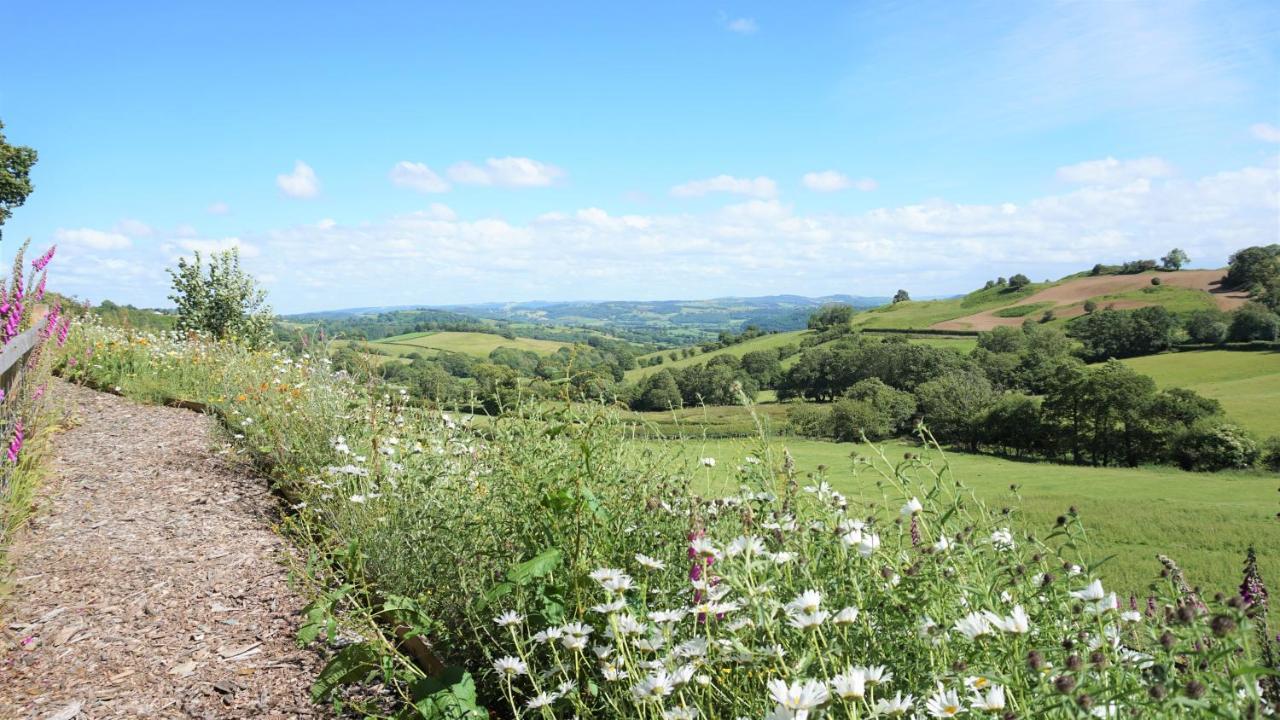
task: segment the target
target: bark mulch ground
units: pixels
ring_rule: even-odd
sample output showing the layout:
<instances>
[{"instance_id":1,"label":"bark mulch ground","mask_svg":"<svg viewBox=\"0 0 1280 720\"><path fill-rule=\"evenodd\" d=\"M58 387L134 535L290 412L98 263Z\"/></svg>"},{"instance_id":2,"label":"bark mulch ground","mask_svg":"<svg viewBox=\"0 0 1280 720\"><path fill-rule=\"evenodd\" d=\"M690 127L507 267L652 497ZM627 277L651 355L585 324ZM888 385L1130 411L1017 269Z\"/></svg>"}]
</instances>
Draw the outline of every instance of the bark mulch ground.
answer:
<instances>
[{"instance_id":1,"label":"bark mulch ground","mask_svg":"<svg viewBox=\"0 0 1280 720\"><path fill-rule=\"evenodd\" d=\"M325 711L310 704L307 692L321 662L312 652L299 650L292 641L302 601L289 587L281 560L289 548L272 530L273 499L266 484L224 448L211 418L180 409L138 405L128 400L61 383L53 389L78 425L60 436L50 478L42 490L40 511L11 551L17 567L13 593L0 615L0 718L54 720L78 718L286 718L323 716Z\"/></svg>"}]
</instances>

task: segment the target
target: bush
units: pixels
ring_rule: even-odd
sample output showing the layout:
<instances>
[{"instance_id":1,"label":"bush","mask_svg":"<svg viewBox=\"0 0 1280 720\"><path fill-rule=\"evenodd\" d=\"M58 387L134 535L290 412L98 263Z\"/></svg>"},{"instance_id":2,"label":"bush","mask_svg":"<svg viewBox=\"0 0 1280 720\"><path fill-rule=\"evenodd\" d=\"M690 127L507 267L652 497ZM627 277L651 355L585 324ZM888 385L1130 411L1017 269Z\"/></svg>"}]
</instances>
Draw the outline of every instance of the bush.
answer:
<instances>
[{"instance_id":1,"label":"bush","mask_svg":"<svg viewBox=\"0 0 1280 720\"><path fill-rule=\"evenodd\" d=\"M1228 469L1248 469L1259 459L1259 451L1255 442L1238 426L1215 420L1198 422L1187 430L1175 443L1174 458L1184 470L1207 471L1216 471Z\"/></svg>"},{"instance_id":2,"label":"bush","mask_svg":"<svg viewBox=\"0 0 1280 720\"><path fill-rule=\"evenodd\" d=\"M796 403L789 408L787 415L789 428L794 434L805 437L818 438L825 438L830 436L830 407L809 403Z\"/></svg>"},{"instance_id":3,"label":"bush","mask_svg":"<svg viewBox=\"0 0 1280 720\"><path fill-rule=\"evenodd\" d=\"M1184 322L1184 328L1191 342L1203 344L1219 344L1225 342L1229 333L1228 316L1218 309L1197 311L1188 316Z\"/></svg>"},{"instance_id":4,"label":"bush","mask_svg":"<svg viewBox=\"0 0 1280 720\"><path fill-rule=\"evenodd\" d=\"M844 442L857 441L862 439L879 440L891 435L893 428L892 418L868 401L845 398L837 401L831 407L828 422L830 436L835 440Z\"/></svg>"},{"instance_id":5,"label":"bush","mask_svg":"<svg viewBox=\"0 0 1280 720\"><path fill-rule=\"evenodd\" d=\"M1232 313L1228 336L1233 342L1239 342L1256 340L1273 341L1280 337L1280 317L1260 303L1249 302Z\"/></svg>"},{"instance_id":6,"label":"bush","mask_svg":"<svg viewBox=\"0 0 1280 720\"><path fill-rule=\"evenodd\" d=\"M1153 286L1161 286L1162 282L1161 278L1157 276L1151 278L1150 284Z\"/></svg>"},{"instance_id":7,"label":"bush","mask_svg":"<svg viewBox=\"0 0 1280 720\"><path fill-rule=\"evenodd\" d=\"M1280 472L1280 436L1272 436L1263 443L1261 450L1261 463L1264 468L1272 472Z\"/></svg>"}]
</instances>

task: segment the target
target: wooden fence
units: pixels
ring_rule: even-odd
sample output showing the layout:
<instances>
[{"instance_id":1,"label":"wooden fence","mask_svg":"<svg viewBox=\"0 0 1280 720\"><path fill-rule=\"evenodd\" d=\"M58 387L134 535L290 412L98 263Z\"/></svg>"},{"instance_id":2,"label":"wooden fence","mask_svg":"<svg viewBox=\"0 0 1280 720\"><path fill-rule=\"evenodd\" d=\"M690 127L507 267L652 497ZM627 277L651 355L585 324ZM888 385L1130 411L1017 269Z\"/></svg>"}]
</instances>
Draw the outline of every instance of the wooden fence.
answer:
<instances>
[{"instance_id":1,"label":"wooden fence","mask_svg":"<svg viewBox=\"0 0 1280 720\"><path fill-rule=\"evenodd\" d=\"M32 327L17 336L6 345L0 352L0 388L8 393L22 369L26 360L38 344L39 327Z\"/></svg>"}]
</instances>

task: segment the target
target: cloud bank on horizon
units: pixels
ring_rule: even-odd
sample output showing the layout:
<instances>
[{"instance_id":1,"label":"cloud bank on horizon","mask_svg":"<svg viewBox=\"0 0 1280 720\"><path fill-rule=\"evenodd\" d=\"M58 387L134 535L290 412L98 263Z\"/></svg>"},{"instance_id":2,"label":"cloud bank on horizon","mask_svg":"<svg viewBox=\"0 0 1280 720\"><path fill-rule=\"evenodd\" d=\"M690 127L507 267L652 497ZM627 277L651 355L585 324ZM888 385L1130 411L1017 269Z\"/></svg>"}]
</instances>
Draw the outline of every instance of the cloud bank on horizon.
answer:
<instances>
[{"instance_id":1,"label":"cloud bank on horizon","mask_svg":"<svg viewBox=\"0 0 1280 720\"><path fill-rule=\"evenodd\" d=\"M282 65L299 89L284 87L267 71L281 51L240 35L245 65L192 90L192 103L251 111L222 117L227 129L180 117L140 80L134 102L158 109L127 120L107 106L83 105L103 128L120 127L121 148L93 145L82 127L41 121L89 89L56 90L34 80L0 80L0 110L10 138L41 150L36 192L5 232L61 246L55 286L86 298L166 305L167 267L186 254L236 248L283 312L370 305L439 304L501 300L683 298L783 293L886 295L901 287L921 296L964 292L997 275L1059 276L1102 262L1151 257L1182 246L1198 267L1218 266L1237 248L1280 241L1280 114L1273 101L1280 70L1280 13L1264 3L1238 1L1210 10L1198 5L1032 4L1020 9L946 5L830 7L803 22L765 4L701 19L684 5L663 5L655 18L686 23L678 34L649 16L591 17L602 37L569 36L534 14L490 30L496 36L568 43L591 62L564 63L516 50L480 61L465 38L435 48L456 63L448 72L410 46L357 37L347 65L366 52L369 66L352 70L315 55L317 67L351 74L347 85ZM395 17L405 28L465 28L482 20L457 9L450 17ZM195 52L153 72L213 72ZM320 44L343 30L340 18L315 30ZM107 52L103 72L138 62ZM28 7L17 20L37 27L41 9ZM659 57L642 49L650 38L670 49ZM421 75L433 93L406 91ZM183 173L164 170L183 151ZM284 12L264 24L295 22Z\"/></svg>"}]
</instances>

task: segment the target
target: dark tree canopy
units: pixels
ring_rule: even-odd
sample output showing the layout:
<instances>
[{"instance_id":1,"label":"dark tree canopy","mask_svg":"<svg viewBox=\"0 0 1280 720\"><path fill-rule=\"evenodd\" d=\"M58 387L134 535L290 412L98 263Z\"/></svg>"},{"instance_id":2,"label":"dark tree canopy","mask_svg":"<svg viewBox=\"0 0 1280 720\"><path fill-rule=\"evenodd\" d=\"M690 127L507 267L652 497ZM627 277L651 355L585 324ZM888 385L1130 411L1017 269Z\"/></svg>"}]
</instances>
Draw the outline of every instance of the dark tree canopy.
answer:
<instances>
[{"instance_id":1,"label":"dark tree canopy","mask_svg":"<svg viewBox=\"0 0 1280 720\"><path fill-rule=\"evenodd\" d=\"M34 188L30 179L30 171L37 161L38 153L30 147L8 144L3 132L4 124L0 120L0 227L10 217L13 209L21 206Z\"/></svg>"}]
</instances>

